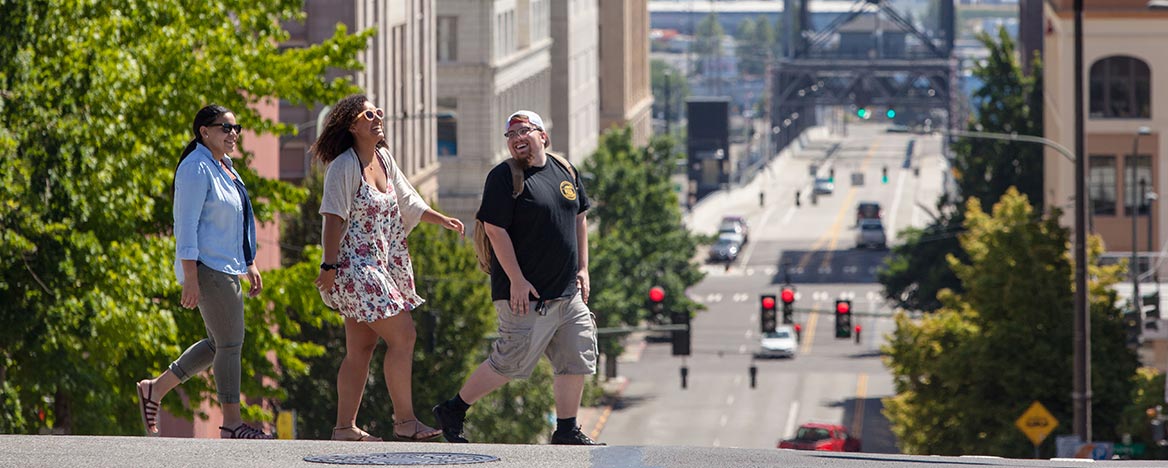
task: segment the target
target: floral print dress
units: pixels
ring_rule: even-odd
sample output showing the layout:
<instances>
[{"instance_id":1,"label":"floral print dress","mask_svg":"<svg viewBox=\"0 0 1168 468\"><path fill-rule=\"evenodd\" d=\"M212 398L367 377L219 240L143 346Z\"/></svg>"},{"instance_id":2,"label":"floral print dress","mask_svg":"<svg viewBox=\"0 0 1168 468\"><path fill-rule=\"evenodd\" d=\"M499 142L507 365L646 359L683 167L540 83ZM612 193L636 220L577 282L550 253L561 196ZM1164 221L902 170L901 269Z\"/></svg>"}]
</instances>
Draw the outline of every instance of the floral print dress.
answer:
<instances>
[{"instance_id":1,"label":"floral print dress","mask_svg":"<svg viewBox=\"0 0 1168 468\"><path fill-rule=\"evenodd\" d=\"M362 178L360 185L354 198L346 230L340 245L335 286L328 292L333 306L343 315L361 322L370 322L394 316L404 311L411 311L425 301L416 294L412 264L407 250L406 231L402 218L394 183L387 184L387 193L383 193ZM384 169L384 161L378 158Z\"/></svg>"}]
</instances>

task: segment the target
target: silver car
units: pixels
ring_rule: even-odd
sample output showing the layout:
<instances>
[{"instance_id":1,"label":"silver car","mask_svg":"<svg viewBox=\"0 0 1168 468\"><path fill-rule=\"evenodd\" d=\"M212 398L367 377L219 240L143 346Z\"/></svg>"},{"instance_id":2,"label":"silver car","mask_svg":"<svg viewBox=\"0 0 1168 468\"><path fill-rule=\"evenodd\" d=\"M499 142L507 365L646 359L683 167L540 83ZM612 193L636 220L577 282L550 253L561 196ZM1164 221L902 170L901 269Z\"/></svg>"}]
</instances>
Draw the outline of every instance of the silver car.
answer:
<instances>
[{"instance_id":1,"label":"silver car","mask_svg":"<svg viewBox=\"0 0 1168 468\"><path fill-rule=\"evenodd\" d=\"M742 247L743 239L741 235L729 234L725 233L720 235L717 241L710 247L709 254L709 261L714 262L733 262L737 257Z\"/></svg>"},{"instance_id":2,"label":"silver car","mask_svg":"<svg viewBox=\"0 0 1168 468\"><path fill-rule=\"evenodd\" d=\"M778 325L775 330L766 333L761 337L759 357L794 357L798 343L798 338L793 327L789 325Z\"/></svg>"},{"instance_id":3,"label":"silver car","mask_svg":"<svg viewBox=\"0 0 1168 468\"><path fill-rule=\"evenodd\" d=\"M870 247L882 249L886 248L887 241L886 236L882 222L878 219L862 219L858 225L856 235L856 248Z\"/></svg>"}]
</instances>

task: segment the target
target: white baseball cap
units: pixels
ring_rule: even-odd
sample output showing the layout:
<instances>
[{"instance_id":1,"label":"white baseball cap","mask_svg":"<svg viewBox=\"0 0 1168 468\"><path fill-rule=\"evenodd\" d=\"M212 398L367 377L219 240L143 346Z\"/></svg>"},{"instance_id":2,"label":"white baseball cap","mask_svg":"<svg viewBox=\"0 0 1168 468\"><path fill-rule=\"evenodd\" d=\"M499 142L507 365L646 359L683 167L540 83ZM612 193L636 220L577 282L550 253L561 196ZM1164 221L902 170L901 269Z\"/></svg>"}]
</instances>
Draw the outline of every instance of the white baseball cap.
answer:
<instances>
[{"instance_id":1,"label":"white baseball cap","mask_svg":"<svg viewBox=\"0 0 1168 468\"><path fill-rule=\"evenodd\" d=\"M527 122L542 130L545 128L541 117L534 112L526 110L520 110L510 115L506 120L504 130L508 130L510 126L517 122Z\"/></svg>"}]
</instances>

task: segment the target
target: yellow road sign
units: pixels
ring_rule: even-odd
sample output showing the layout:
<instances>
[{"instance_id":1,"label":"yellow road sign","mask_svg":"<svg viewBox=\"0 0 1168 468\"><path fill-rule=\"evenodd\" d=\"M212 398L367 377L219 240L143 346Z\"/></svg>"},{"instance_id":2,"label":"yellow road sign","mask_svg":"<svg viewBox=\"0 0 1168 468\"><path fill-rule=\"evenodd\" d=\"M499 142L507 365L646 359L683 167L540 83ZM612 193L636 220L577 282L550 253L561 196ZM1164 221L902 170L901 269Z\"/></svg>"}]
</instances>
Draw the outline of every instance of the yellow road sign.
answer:
<instances>
[{"instance_id":1,"label":"yellow road sign","mask_svg":"<svg viewBox=\"0 0 1168 468\"><path fill-rule=\"evenodd\" d=\"M1057 419L1039 402L1035 401L1014 423L1032 442L1036 446L1040 444L1058 425Z\"/></svg>"},{"instance_id":2,"label":"yellow road sign","mask_svg":"<svg viewBox=\"0 0 1168 468\"><path fill-rule=\"evenodd\" d=\"M277 438L282 439L296 439L295 428L295 423L296 415L294 410L286 410L280 412L277 414L276 429Z\"/></svg>"}]
</instances>

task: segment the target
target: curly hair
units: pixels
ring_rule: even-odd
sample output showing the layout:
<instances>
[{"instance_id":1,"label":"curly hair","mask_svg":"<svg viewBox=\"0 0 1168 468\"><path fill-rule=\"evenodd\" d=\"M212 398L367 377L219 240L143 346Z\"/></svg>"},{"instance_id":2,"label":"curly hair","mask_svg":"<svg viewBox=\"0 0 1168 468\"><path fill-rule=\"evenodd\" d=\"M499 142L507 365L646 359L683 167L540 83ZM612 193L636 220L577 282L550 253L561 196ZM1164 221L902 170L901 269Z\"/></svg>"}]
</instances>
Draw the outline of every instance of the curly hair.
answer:
<instances>
[{"instance_id":1,"label":"curly hair","mask_svg":"<svg viewBox=\"0 0 1168 468\"><path fill-rule=\"evenodd\" d=\"M354 145L355 140L349 129L352 123L364 109L364 103L370 100L365 95L357 94L345 97L336 104L329 113L319 136L308 151L320 161L327 164ZM382 139L377 146L386 147L386 143Z\"/></svg>"}]
</instances>

